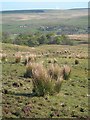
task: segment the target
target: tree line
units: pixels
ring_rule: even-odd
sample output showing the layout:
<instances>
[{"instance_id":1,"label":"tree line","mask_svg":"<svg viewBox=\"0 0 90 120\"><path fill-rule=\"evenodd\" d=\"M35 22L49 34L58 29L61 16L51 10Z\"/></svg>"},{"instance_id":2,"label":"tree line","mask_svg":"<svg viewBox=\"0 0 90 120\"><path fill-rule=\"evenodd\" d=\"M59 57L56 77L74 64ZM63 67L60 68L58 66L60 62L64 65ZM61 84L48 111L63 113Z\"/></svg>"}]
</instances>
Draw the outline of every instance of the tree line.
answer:
<instances>
[{"instance_id":1,"label":"tree line","mask_svg":"<svg viewBox=\"0 0 90 120\"><path fill-rule=\"evenodd\" d=\"M66 45L73 45L73 42L67 37L69 36L63 35L65 34L59 35L59 36L54 33L49 33L45 34L37 32L38 33L30 34L19 34L15 36L13 35L15 37L11 37L11 35L7 33L2 33L2 42L5 43L10 43L18 45L26 45L32 47L33 46L37 46L45 44L51 44Z\"/></svg>"}]
</instances>

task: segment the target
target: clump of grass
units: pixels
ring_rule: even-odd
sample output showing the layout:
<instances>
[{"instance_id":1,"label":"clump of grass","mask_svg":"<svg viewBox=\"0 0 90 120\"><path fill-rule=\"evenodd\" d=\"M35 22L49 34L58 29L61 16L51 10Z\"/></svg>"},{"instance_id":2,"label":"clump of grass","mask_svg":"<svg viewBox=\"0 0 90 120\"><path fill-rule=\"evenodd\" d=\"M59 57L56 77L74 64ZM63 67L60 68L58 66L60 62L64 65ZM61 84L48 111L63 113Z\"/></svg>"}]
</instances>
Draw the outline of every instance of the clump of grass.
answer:
<instances>
[{"instance_id":1,"label":"clump of grass","mask_svg":"<svg viewBox=\"0 0 90 120\"><path fill-rule=\"evenodd\" d=\"M34 68L36 64L34 63L29 62L26 67L26 71L24 75L24 77L30 77L31 79L32 75L32 71Z\"/></svg>"},{"instance_id":2,"label":"clump of grass","mask_svg":"<svg viewBox=\"0 0 90 120\"><path fill-rule=\"evenodd\" d=\"M60 79L59 77L55 83L55 87L54 88L57 93L59 93L61 89L61 86L63 82L63 78L61 76Z\"/></svg>"},{"instance_id":3,"label":"clump of grass","mask_svg":"<svg viewBox=\"0 0 90 120\"><path fill-rule=\"evenodd\" d=\"M60 91L63 79L61 75L60 77L60 67L56 64L53 65L52 63L50 67L49 65L49 69L47 69L41 64L36 64L33 70L32 69L33 83L33 91L39 96L45 96L43 95L48 94L52 95L56 93L59 93Z\"/></svg>"},{"instance_id":4,"label":"clump of grass","mask_svg":"<svg viewBox=\"0 0 90 120\"><path fill-rule=\"evenodd\" d=\"M32 54L29 56L28 57L28 62L35 62L36 58L36 55Z\"/></svg>"},{"instance_id":5,"label":"clump of grass","mask_svg":"<svg viewBox=\"0 0 90 120\"><path fill-rule=\"evenodd\" d=\"M42 64L38 64L34 67L33 72L33 91L39 96L44 96L46 94L52 94L53 92L53 85L51 81L51 79L47 72L47 71Z\"/></svg>"},{"instance_id":6,"label":"clump of grass","mask_svg":"<svg viewBox=\"0 0 90 120\"><path fill-rule=\"evenodd\" d=\"M24 65L27 65L29 63L28 58L30 56L25 56L24 63Z\"/></svg>"},{"instance_id":7,"label":"clump of grass","mask_svg":"<svg viewBox=\"0 0 90 120\"><path fill-rule=\"evenodd\" d=\"M62 81L63 83L63 78L60 73L61 69L58 64L52 64L49 66L48 73L53 81L54 81L54 91L55 93L59 93L61 89Z\"/></svg>"},{"instance_id":8,"label":"clump of grass","mask_svg":"<svg viewBox=\"0 0 90 120\"><path fill-rule=\"evenodd\" d=\"M15 63L20 63L21 59L21 56L16 56L15 61Z\"/></svg>"},{"instance_id":9,"label":"clump of grass","mask_svg":"<svg viewBox=\"0 0 90 120\"><path fill-rule=\"evenodd\" d=\"M24 65L27 65L28 61L28 60L27 56L24 61Z\"/></svg>"},{"instance_id":10,"label":"clump of grass","mask_svg":"<svg viewBox=\"0 0 90 120\"><path fill-rule=\"evenodd\" d=\"M3 62L7 61L7 55L4 53L3 55L1 52L0 57L1 61Z\"/></svg>"},{"instance_id":11,"label":"clump of grass","mask_svg":"<svg viewBox=\"0 0 90 120\"><path fill-rule=\"evenodd\" d=\"M62 75L61 72L61 68L56 64L50 64L49 68L46 69L43 65L44 64L40 63L31 62L27 64L26 69L25 77L31 77L32 79L33 87L33 91L36 95L41 96L43 96L47 94L52 95L56 93L59 93L60 91L63 80L63 78L66 79L67 79L67 78L69 75L70 71L68 66L64 66L64 68L62 70Z\"/></svg>"},{"instance_id":12,"label":"clump of grass","mask_svg":"<svg viewBox=\"0 0 90 120\"><path fill-rule=\"evenodd\" d=\"M22 57L20 53L17 53L15 56L15 63L20 63L22 58Z\"/></svg>"},{"instance_id":13,"label":"clump of grass","mask_svg":"<svg viewBox=\"0 0 90 120\"><path fill-rule=\"evenodd\" d=\"M36 55L32 54L30 55L25 57L24 65L26 65L30 62L35 62L36 60Z\"/></svg>"},{"instance_id":14,"label":"clump of grass","mask_svg":"<svg viewBox=\"0 0 90 120\"><path fill-rule=\"evenodd\" d=\"M65 65L64 66L61 70L61 73L60 73L62 77L64 80L68 80L70 76L71 70L71 68L69 66Z\"/></svg>"},{"instance_id":15,"label":"clump of grass","mask_svg":"<svg viewBox=\"0 0 90 120\"><path fill-rule=\"evenodd\" d=\"M53 79L57 80L60 76L60 68L58 64L50 64L50 66L48 68L48 73L52 79Z\"/></svg>"}]
</instances>

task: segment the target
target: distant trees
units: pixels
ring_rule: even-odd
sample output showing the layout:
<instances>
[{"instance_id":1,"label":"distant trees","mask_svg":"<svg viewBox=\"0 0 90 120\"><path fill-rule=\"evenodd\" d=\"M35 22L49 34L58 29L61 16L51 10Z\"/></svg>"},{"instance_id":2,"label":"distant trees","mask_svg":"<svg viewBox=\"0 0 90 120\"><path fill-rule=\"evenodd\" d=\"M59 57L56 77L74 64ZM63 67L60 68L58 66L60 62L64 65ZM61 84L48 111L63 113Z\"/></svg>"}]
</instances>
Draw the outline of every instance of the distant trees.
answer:
<instances>
[{"instance_id":1,"label":"distant trees","mask_svg":"<svg viewBox=\"0 0 90 120\"><path fill-rule=\"evenodd\" d=\"M18 34L20 35L17 35L13 42L13 44L22 45L28 45L27 42L27 35L23 34Z\"/></svg>"},{"instance_id":2,"label":"distant trees","mask_svg":"<svg viewBox=\"0 0 90 120\"><path fill-rule=\"evenodd\" d=\"M11 39L9 34L5 33L3 33L2 37L2 41L5 43L11 43L19 45L35 46L38 46L44 44L54 44L69 45L73 45L73 44L66 35L59 35L59 36L54 33L43 34L39 32L38 32L34 34L21 34L17 35L14 39Z\"/></svg>"},{"instance_id":3,"label":"distant trees","mask_svg":"<svg viewBox=\"0 0 90 120\"><path fill-rule=\"evenodd\" d=\"M60 44L61 44L62 40L62 37L60 36L56 36L54 41L56 41L53 43Z\"/></svg>"},{"instance_id":4,"label":"distant trees","mask_svg":"<svg viewBox=\"0 0 90 120\"><path fill-rule=\"evenodd\" d=\"M42 35L36 40L40 43L38 44L47 44L48 43L48 39L47 39L46 35Z\"/></svg>"},{"instance_id":5,"label":"distant trees","mask_svg":"<svg viewBox=\"0 0 90 120\"><path fill-rule=\"evenodd\" d=\"M7 32L8 33L2 32L2 42L5 43L12 43L12 40L9 33Z\"/></svg>"},{"instance_id":6,"label":"distant trees","mask_svg":"<svg viewBox=\"0 0 90 120\"><path fill-rule=\"evenodd\" d=\"M34 46L38 46L39 44L39 43L36 38L36 36L32 36L28 38L28 43L27 41L28 46L31 46L29 47Z\"/></svg>"},{"instance_id":7,"label":"distant trees","mask_svg":"<svg viewBox=\"0 0 90 120\"><path fill-rule=\"evenodd\" d=\"M68 36L64 35L61 35L61 44L64 45L73 45L73 41L70 40Z\"/></svg>"},{"instance_id":8,"label":"distant trees","mask_svg":"<svg viewBox=\"0 0 90 120\"><path fill-rule=\"evenodd\" d=\"M69 36L63 35L58 36L56 35L53 39L51 43L51 44L55 44L68 45L73 45L73 42L67 37Z\"/></svg>"}]
</instances>

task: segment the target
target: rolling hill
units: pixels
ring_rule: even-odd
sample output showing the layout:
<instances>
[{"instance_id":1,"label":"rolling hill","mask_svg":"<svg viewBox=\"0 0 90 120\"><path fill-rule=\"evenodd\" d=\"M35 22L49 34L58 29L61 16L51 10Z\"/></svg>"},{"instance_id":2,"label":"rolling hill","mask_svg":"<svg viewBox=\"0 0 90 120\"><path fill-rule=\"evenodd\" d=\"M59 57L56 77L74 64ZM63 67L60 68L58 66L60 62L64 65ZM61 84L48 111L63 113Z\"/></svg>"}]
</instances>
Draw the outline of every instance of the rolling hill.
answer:
<instances>
[{"instance_id":1,"label":"rolling hill","mask_svg":"<svg viewBox=\"0 0 90 120\"><path fill-rule=\"evenodd\" d=\"M84 8L82 9L77 9L59 10L41 10L25 10L7 11L2 11L2 30L3 32L7 32L12 34L23 33L40 32L54 32L58 34L83 34L88 33L88 9L84 9Z\"/></svg>"}]
</instances>

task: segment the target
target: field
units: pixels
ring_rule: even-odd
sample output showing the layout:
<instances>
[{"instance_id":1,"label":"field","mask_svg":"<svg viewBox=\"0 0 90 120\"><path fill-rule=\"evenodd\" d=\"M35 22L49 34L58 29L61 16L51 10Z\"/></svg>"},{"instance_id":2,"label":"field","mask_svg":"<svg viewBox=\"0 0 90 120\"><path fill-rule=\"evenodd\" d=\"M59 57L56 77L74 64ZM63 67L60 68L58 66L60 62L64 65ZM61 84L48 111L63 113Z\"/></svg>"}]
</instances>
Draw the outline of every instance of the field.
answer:
<instances>
[{"instance_id":1,"label":"field","mask_svg":"<svg viewBox=\"0 0 90 120\"><path fill-rule=\"evenodd\" d=\"M32 11L34 12L28 11L19 11L3 12L2 15L2 26L3 32L7 32L12 34L25 33L31 33L39 31L40 32L55 32L59 34L72 34L87 33L88 23L88 10L86 9L72 9L70 10L52 10ZM76 22L77 21L79 22Z\"/></svg>"},{"instance_id":2,"label":"field","mask_svg":"<svg viewBox=\"0 0 90 120\"><path fill-rule=\"evenodd\" d=\"M84 118L89 119L88 108L88 99L89 95L88 90L88 59L90 59L88 55L88 18L87 20L88 14L87 9L70 9L68 10L32 10L10 11L6 11L2 12L2 23L0 23L0 28L2 25L2 30L3 34L2 41L0 35L0 40L4 43L0 43L0 75L2 86L2 97L2 104L0 100L0 108L2 105L2 117L5 118L73 118L78 118L82 119ZM25 58L31 55L35 56L36 58L34 62L40 65L44 66L44 71L50 69L49 65L57 65L58 70L61 70L66 66L69 66L66 72L64 68L62 74L68 73L68 69L70 73L71 72L69 80L63 78L64 75L60 76L60 71L56 80L52 76L45 74L47 76L44 76L43 71L40 75L39 79L37 80L38 77L34 76L36 72L37 74L40 70L35 71L35 65L32 71L33 71L34 75L29 77L25 76L26 71L29 64L25 65ZM36 94L35 88L34 83L36 79L37 81L41 80L43 91L48 93L47 94L41 95ZM50 82L60 87L60 91L53 94L49 94L50 91L52 86ZM22 56L20 62L15 62L16 55ZM47 41L42 44L42 40L51 40L51 45ZM61 80L62 84L58 85L58 80ZM32 44L34 42L37 43L38 38L39 40L38 44ZM25 44L19 43L21 44L15 45L21 41ZM45 79L49 83L47 84L45 84ZM61 44L63 40L65 44ZM33 47L29 47L31 44L33 45ZM17 38L20 33L21 36ZM56 68L56 75L58 72ZM39 85L39 89L42 90L40 86ZM28 40L27 44L24 43ZM59 89L58 87L53 90ZM74 44L70 44L71 41ZM43 78L42 76L46 77L47 78ZM42 35L47 35L43 37ZM15 43L15 38L17 40ZM46 36L50 33L50 35ZM55 39L55 43L53 42ZM48 91L44 91L48 89Z\"/></svg>"},{"instance_id":3,"label":"field","mask_svg":"<svg viewBox=\"0 0 90 120\"><path fill-rule=\"evenodd\" d=\"M37 47L32 47L20 46L8 44L2 44L3 52L7 54L7 62L3 62L2 65L2 81L3 87L2 102L3 106L2 109L3 117L12 118L22 118L20 117L29 118L75 118L73 117L82 118L87 118L88 116L88 80L87 78L88 74L87 45L83 44L75 46L71 46L53 45L45 45ZM48 59L55 58L57 59L57 64L61 66L65 64L69 65L71 68L71 75L69 80L63 82L60 93L56 95L53 96L47 95L43 97L38 97L34 95L33 96L32 90L33 86L32 85L32 79L30 78L24 78L24 74L27 67L23 65L24 56L27 54L31 54L32 53L38 55L36 56L43 54L42 56L37 57L36 62L41 63L41 61L44 61L44 65L46 66L50 63L48 63ZM15 59L14 54L18 51L20 51L23 56L22 62L18 63L15 63ZM78 57L77 59L79 60L79 64L75 65L75 58L74 54L77 55L84 56L82 57ZM68 53L64 53L65 49L66 50L70 51L70 53L72 57L69 57ZM64 54L58 54L57 51L62 51L63 53Z\"/></svg>"}]
</instances>

